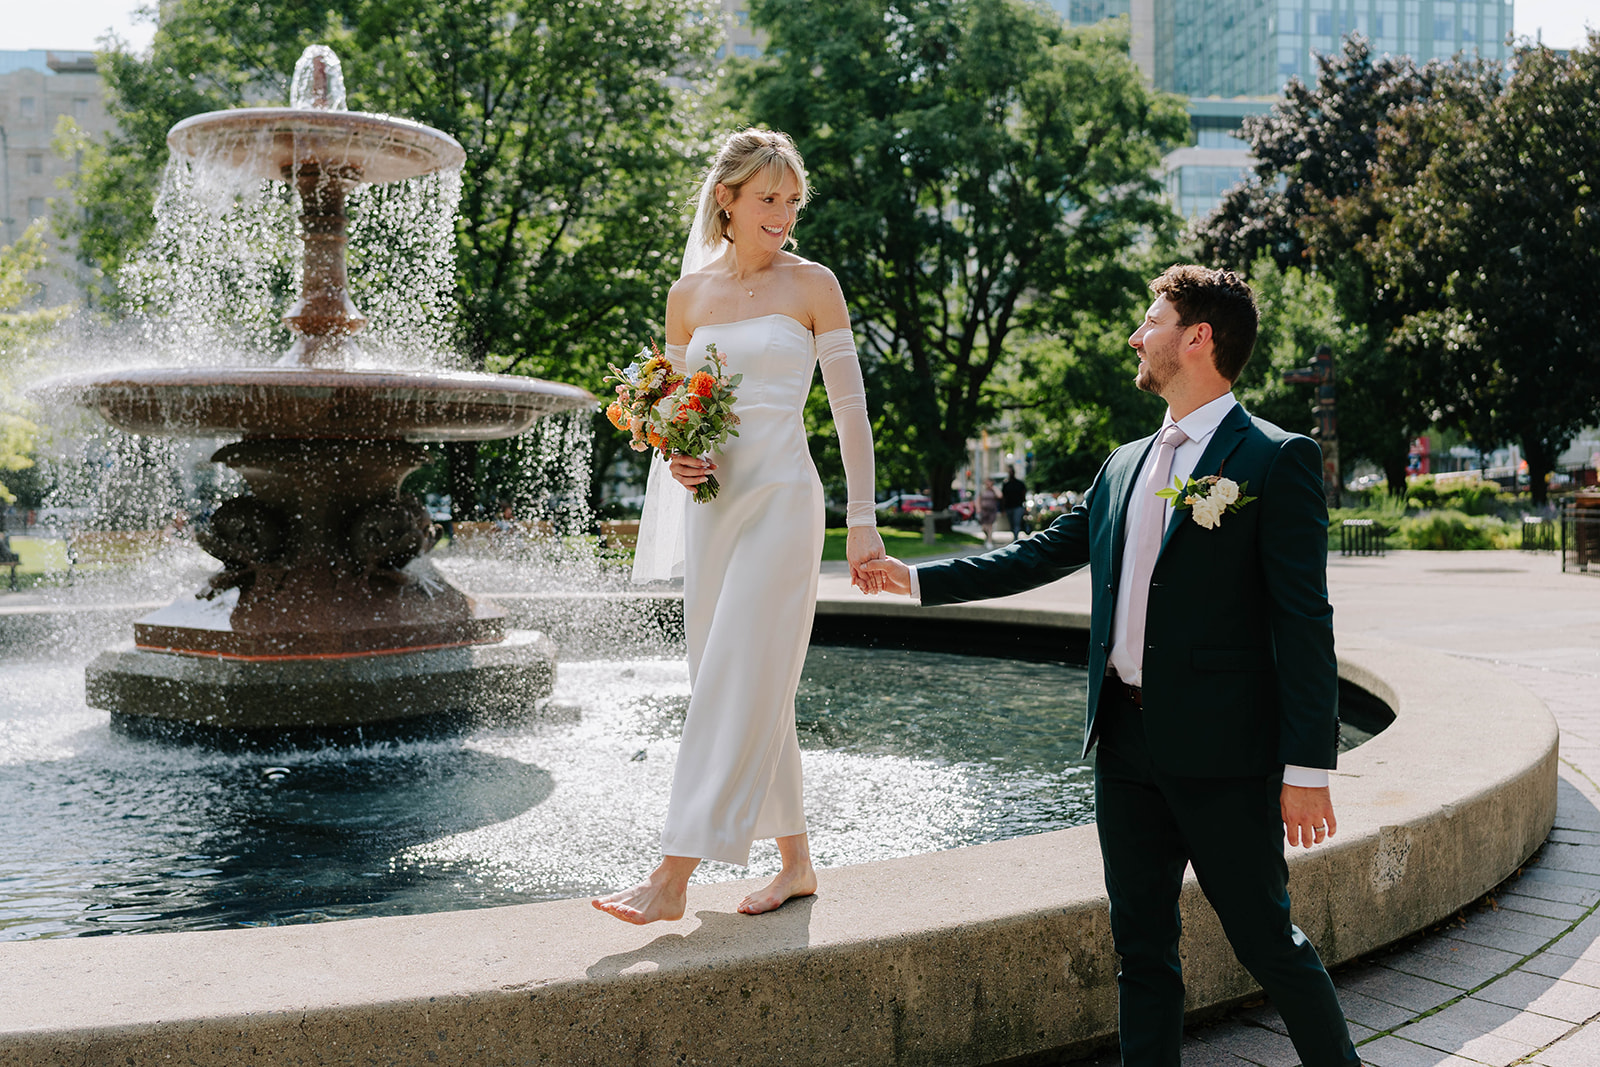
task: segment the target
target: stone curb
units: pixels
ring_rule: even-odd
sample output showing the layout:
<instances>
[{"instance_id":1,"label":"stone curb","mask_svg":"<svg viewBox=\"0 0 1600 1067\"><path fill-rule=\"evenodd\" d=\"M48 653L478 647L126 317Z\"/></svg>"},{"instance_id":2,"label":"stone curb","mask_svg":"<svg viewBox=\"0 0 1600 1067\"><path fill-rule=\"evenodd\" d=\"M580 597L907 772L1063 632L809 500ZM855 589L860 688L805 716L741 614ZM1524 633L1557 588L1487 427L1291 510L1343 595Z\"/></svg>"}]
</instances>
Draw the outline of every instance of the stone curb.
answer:
<instances>
[{"instance_id":1,"label":"stone curb","mask_svg":"<svg viewBox=\"0 0 1600 1067\"><path fill-rule=\"evenodd\" d=\"M732 912L752 881L693 887L685 921L636 929L596 915L584 900L280 928L0 943L0 1064L450 1063L455 1064L982 1064L1044 1052L1087 1051L1115 1031L1115 985L1095 830L1088 826L1003 842L828 871L819 896L754 920ZM1341 830L1330 846L1290 857L1297 919L1332 964L1353 958L1444 918L1498 883L1539 846L1554 819L1558 734L1540 701L1484 668L1434 653L1341 636L1341 673L1388 702L1398 718L1384 733L1347 755L1334 785ZM1191 879L1183 899L1189 1008L1199 1013L1253 992Z\"/></svg>"}]
</instances>

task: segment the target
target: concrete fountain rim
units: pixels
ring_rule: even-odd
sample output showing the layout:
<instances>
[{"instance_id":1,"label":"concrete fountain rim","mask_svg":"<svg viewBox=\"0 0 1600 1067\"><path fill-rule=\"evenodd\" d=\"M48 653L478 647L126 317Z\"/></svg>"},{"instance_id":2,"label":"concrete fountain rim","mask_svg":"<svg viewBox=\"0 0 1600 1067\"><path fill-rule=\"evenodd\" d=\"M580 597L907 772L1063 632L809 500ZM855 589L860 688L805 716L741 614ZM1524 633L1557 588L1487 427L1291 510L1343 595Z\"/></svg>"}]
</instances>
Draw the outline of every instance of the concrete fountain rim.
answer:
<instances>
[{"instance_id":1,"label":"concrete fountain rim","mask_svg":"<svg viewBox=\"0 0 1600 1067\"><path fill-rule=\"evenodd\" d=\"M685 1052L705 1063L774 1062L778 1027L796 1056L811 1063L986 1063L1053 1050L1088 1050L1115 1030L1115 993L1094 826L826 871L821 895L755 921L730 914L749 881L692 887L688 919L638 929L597 917L583 900L279 928L0 943L0 963L20 994L0 1001L0 1039L16 1064L54 1063L65 1050L102 1058L203 1052L201 1063L244 1063L264 1049L331 1062L409 1059L432 1049L447 1062L520 1063L545 1055L560 1063L669 1063ZM1341 831L1332 846L1290 856L1297 918L1330 963L1352 959L1445 918L1501 881L1541 844L1554 818L1558 731L1543 703L1486 667L1439 653L1340 634L1340 675L1386 701L1398 716L1393 726L1344 757L1336 777ZM1252 993L1191 878L1183 902L1191 1012L1229 1003ZM885 907L914 893L922 907Z\"/></svg>"}]
</instances>

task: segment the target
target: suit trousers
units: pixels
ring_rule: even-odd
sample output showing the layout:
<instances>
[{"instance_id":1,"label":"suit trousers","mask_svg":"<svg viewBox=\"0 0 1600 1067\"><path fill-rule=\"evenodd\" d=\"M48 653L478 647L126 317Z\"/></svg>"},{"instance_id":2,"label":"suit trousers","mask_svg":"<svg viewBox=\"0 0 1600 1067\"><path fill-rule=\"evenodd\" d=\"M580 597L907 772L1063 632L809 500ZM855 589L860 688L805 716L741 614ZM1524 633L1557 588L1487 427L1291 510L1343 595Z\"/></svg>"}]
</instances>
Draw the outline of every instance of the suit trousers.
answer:
<instances>
[{"instance_id":1,"label":"suit trousers","mask_svg":"<svg viewBox=\"0 0 1600 1067\"><path fill-rule=\"evenodd\" d=\"M1099 704L1095 780L1097 823L1110 906L1113 941L1119 957L1119 1035L1123 1067L1179 1067L1184 1013L1184 990L1179 953L1179 896L1186 866L1192 864L1201 888L1217 914L1236 955L1278 1008L1304 1067L1359 1065L1334 987L1314 947L1291 921L1280 804L1281 774L1254 777L1208 778L1169 775L1152 766L1142 713L1115 678L1107 678Z\"/></svg>"}]
</instances>

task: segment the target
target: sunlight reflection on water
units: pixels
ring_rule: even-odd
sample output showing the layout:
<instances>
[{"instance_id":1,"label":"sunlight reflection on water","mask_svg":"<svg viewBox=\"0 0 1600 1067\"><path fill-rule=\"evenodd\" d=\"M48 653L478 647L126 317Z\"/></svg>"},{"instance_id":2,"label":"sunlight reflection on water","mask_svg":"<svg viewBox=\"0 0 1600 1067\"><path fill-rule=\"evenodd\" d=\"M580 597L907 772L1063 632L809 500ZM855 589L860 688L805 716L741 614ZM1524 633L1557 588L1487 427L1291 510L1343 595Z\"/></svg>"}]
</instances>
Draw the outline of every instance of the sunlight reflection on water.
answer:
<instances>
[{"instance_id":1,"label":"sunlight reflection on water","mask_svg":"<svg viewBox=\"0 0 1600 1067\"><path fill-rule=\"evenodd\" d=\"M84 707L82 665L7 664L0 718L0 940L107 932L215 928L456 909L587 895L628 884L654 865L688 689L686 666L676 658L562 663L556 690L539 722L441 739L304 750L228 753L129 738L110 731L106 715ZM929 653L813 647L797 706L814 858L827 868L1061 828L1093 819L1088 767L1075 759L1081 735L1084 673L1064 666ZM760 841L748 869L707 862L696 876L706 882L776 871L776 848Z\"/></svg>"}]
</instances>

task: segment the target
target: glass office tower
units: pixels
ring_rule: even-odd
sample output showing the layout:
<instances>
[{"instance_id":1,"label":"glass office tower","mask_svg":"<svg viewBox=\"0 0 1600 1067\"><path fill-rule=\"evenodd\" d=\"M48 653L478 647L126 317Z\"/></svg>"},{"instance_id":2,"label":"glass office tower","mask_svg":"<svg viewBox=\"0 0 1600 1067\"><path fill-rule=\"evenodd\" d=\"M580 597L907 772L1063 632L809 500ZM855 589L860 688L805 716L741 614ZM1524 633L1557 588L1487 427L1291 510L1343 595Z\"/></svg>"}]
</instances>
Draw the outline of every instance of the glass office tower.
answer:
<instances>
[{"instance_id":1,"label":"glass office tower","mask_svg":"<svg viewBox=\"0 0 1600 1067\"><path fill-rule=\"evenodd\" d=\"M1243 117L1265 111L1293 76L1314 84L1316 72L1314 53L1336 53L1349 33L1362 32L1376 54L1409 55L1420 62L1466 54L1503 62L1511 54L1507 41L1513 26L1513 0L1050 0L1052 7L1074 25L1125 14L1131 18L1131 56L1157 88L1187 96L1195 144L1168 155L1163 176L1178 210L1189 218L1211 211L1227 188L1246 175L1251 161L1243 143L1234 136Z\"/></svg>"}]
</instances>

